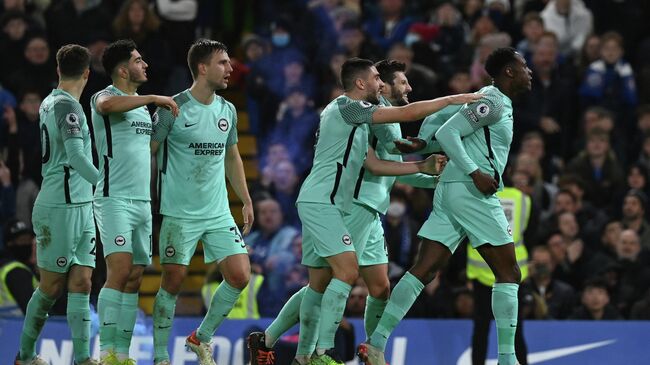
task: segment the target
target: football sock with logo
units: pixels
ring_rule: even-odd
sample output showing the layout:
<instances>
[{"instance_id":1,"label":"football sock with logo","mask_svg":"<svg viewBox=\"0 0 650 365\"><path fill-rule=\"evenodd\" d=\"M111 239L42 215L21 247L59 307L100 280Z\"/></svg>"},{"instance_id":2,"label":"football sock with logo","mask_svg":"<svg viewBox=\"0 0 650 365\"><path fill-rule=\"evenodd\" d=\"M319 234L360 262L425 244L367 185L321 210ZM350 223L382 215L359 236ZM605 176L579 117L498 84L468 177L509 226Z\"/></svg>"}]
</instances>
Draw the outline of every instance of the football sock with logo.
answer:
<instances>
[{"instance_id":1,"label":"football sock with logo","mask_svg":"<svg viewBox=\"0 0 650 365\"><path fill-rule=\"evenodd\" d=\"M375 298L369 295L368 295L366 300L366 304L364 316L364 325L366 333L366 339L367 341L375 330L387 305L388 301Z\"/></svg>"},{"instance_id":2,"label":"football sock with logo","mask_svg":"<svg viewBox=\"0 0 650 365\"><path fill-rule=\"evenodd\" d=\"M100 323L99 322L100 349L102 353L102 357L109 351L115 350L115 333L122 303L122 292L108 288L101 288L98 298L98 312Z\"/></svg>"},{"instance_id":3,"label":"football sock with logo","mask_svg":"<svg viewBox=\"0 0 650 365\"><path fill-rule=\"evenodd\" d=\"M518 291L519 285L512 283L497 283L493 285L492 296L492 309L496 324L497 329L498 351L498 361L499 365L515 365L516 363L514 340L517 327L518 305Z\"/></svg>"},{"instance_id":4,"label":"football sock with logo","mask_svg":"<svg viewBox=\"0 0 650 365\"><path fill-rule=\"evenodd\" d=\"M219 286L213 297L208 311L201 324L196 332L196 337L202 342L210 342L211 339L218 327L229 314L238 298L242 290L234 288L225 281L223 281Z\"/></svg>"},{"instance_id":5,"label":"football sock with logo","mask_svg":"<svg viewBox=\"0 0 650 365\"><path fill-rule=\"evenodd\" d=\"M265 347L272 348L280 337L293 326L299 322L300 309L302 300L307 287L303 287L288 300L282 308L278 315L265 331Z\"/></svg>"},{"instance_id":6,"label":"football sock with logo","mask_svg":"<svg viewBox=\"0 0 650 365\"><path fill-rule=\"evenodd\" d=\"M47 319L49 311L55 302L55 298L50 298L43 293L40 288L36 288L27 306L27 308L20 341L20 358L23 360L31 360L36 355L35 350L35 344Z\"/></svg>"},{"instance_id":7,"label":"football sock with logo","mask_svg":"<svg viewBox=\"0 0 650 365\"><path fill-rule=\"evenodd\" d=\"M423 283L409 272L405 274L395 287L390 297L389 301L379 322L374 332L370 337L369 343L373 346L377 347L385 351L386 343L392 332L408 311L413 304L424 287Z\"/></svg>"},{"instance_id":8,"label":"football sock with logo","mask_svg":"<svg viewBox=\"0 0 650 365\"><path fill-rule=\"evenodd\" d=\"M122 302L119 316L117 323L115 338L115 350L118 355L125 355L128 357L130 345L137 316L138 304L138 293L122 293Z\"/></svg>"},{"instance_id":9,"label":"football sock with logo","mask_svg":"<svg viewBox=\"0 0 650 365\"><path fill-rule=\"evenodd\" d=\"M300 327L298 349L297 347L296 358L300 361L300 356L308 358L312 355L316 346L319 331L319 327L321 312L321 305L323 294L315 291L312 288L308 287L304 292L302 301L300 305Z\"/></svg>"},{"instance_id":10,"label":"football sock with logo","mask_svg":"<svg viewBox=\"0 0 650 365\"><path fill-rule=\"evenodd\" d=\"M320 355L326 350L334 348L334 339L336 331L338 328L343 315L349 294L352 287L348 284L333 277L323 295L321 306L321 322L318 336L317 351Z\"/></svg>"},{"instance_id":11,"label":"football sock with logo","mask_svg":"<svg viewBox=\"0 0 650 365\"><path fill-rule=\"evenodd\" d=\"M91 323L89 301L89 294L83 293L68 293L67 314L67 321L71 331L71 335L73 343L74 357L77 363L84 361L90 357L90 325Z\"/></svg>"},{"instance_id":12,"label":"football sock with logo","mask_svg":"<svg viewBox=\"0 0 650 365\"><path fill-rule=\"evenodd\" d=\"M158 292L155 299L153 311L154 359L154 363L164 360L169 360L168 343L174 316L177 297L177 295L173 295L166 291L161 287Z\"/></svg>"}]
</instances>

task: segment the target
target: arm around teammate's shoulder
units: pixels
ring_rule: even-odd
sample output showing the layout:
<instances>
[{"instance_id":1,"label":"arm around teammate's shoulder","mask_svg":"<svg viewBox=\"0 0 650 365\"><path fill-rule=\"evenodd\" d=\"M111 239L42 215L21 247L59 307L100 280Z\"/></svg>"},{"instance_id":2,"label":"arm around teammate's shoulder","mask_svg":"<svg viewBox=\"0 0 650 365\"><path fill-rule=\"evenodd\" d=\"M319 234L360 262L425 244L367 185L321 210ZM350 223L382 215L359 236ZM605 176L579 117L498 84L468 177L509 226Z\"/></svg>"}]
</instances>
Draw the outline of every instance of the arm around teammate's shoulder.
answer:
<instances>
[{"instance_id":1,"label":"arm around teammate's shoulder","mask_svg":"<svg viewBox=\"0 0 650 365\"><path fill-rule=\"evenodd\" d=\"M156 95L114 95L102 94L97 96L95 102L96 110L101 114L121 113L150 104L154 104L159 107L163 107L169 109L175 117L178 115L178 106L172 97Z\"/></svg>"},{"instance_id":2,"label":"arm around teammate's shoulder","mask_svg":"<svg viewBox=\"0 0 650 365\"><path fill-rule=\"evenodd\" d=\"M397 107L385 107L374 110L372 123L388 123L416 121L425 117L451 104L464 104L474 102L482 98L482 94L470 93L468 94L460 94L447 96L425 101L411 103L405 106Z\"/></svg>"}]
</instances>

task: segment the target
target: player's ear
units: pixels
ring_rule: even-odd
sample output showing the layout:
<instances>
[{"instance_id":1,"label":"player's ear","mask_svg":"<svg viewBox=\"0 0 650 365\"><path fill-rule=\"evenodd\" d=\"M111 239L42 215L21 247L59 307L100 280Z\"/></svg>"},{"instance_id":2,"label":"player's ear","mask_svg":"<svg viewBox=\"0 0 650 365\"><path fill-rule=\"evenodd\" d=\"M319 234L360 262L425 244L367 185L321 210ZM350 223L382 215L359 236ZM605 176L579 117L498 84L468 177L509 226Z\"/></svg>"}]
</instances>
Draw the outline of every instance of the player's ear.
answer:
<instances>
[{"instance_id":1,"label":"player's ear","mask_svg":"<svg viewBox=\"0 0 650 365\"><path fill-rule=\"evenodd\" d=\"M83 79L86 80L89 78L90 70L90 68L88 68L84 71L83 75Z\"/></svg>"},{"instance_id":2,"label":"player's ear","mask_svg":"<svg viewBox=\"0 0 650 365\"><path fill-rule=\"evenodd\" d=\"M513 78L514 76L514 74L512 68L510 66L506 66L505 71L505 72L508 77Z\"/></svg>"},{"instance_id":3,"label":"player's ear","mask_svg":"<svg viewBox=\"0 0 650 365\"><path fill-rule=\"evenodd\" d=\"M365 89L365 83L363 79L359 78L358 78L356 79L355 80L355 85L358 89L363 90Z\"/></svg>"}]
</instances>

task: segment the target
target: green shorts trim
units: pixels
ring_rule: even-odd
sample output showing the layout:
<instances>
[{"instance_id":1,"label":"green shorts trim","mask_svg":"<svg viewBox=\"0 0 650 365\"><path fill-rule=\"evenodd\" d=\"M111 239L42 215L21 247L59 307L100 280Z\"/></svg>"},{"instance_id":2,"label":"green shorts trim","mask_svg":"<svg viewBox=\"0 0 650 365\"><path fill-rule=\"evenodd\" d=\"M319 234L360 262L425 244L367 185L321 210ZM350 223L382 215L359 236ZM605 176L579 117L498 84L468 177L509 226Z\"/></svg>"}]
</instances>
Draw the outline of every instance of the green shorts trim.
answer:
<instances>
[{"instance_id":1,"label":"green shorts trim","mask_svg":"<svg viewBox=\"0 0 650 365\"><path fill-rule=\"evenodd\" d=\"M352 205L350 214L344 215L343 219L347 228L348 228L353 239L355 249L357 253L358 261L359 266L368 266L384 264L388 264L388 258L387 247L385 243L384 232L379 213L373 209L365 205L355 202Z\"/></svg>"},{"instance_id":2,"label":"green shorts trim","mask_svg":"<svg viewBox=\"0 0 650 365\"><path fill-rule=\"evenodd\" d=\"M191 259L195 252L198 242L202 240L204 255L204 261L208 263L220 261L229 256L240 254L248 254L245 242L232 216L229 214L216 218L200 219L178 218L164 215L161 228L159 243L160 264L172 264L189 265Z\"/></svg>"},{"instance_id":3,"label":"green shorts trim","mask_svg":"<svg viewBox=\"0 0 650 365\"><path fill-rule=\"evenodd\" d=\"M114 253L121 252L131 253L133 257L133 264L146 266L151 264L152 252L152 221L151 206L149 201L135 200L108 197L104 198L96 198L93 203L96 221L104 251L104 258Z\"/></svg>"},{"instance_id":4,"label":"green shorts trim","mask_svg":"<svg viewBox=\"0 0 650 365\"><path fill-rule=\"evenodd\" d=\"M50 272L67 273L73 265L87 266L94 269L96 260L96 248L95 227L93 217L92 203L55 207L48 207L35 205L32 214L32 219L37 245L37 263L38 267Z\"/></svg>"},{"instance_id":5,"label":"green shorts trim","mask_svg":"<svg viewBox=\"0 0 650 365\"><path fill-rule=\"evenodd\" d=\"M513 242L511 231L503 209L497 196L493 195L487 196L478 191L472 182L444 182L438 184L434 196L433 209L431 214L418 233L420 237L439 242L448 247L452 253L464 239L468 238L474 248L487 243L496 246L507 244Z\"/></svg>"},{"instance_id":6,"label":"green shorts trim","mask_svg":"<svg viewBox=\"0 0 650 365\"><path fill-rule=\"evenodd\" d=\"M326 258L332 256L345 252L355 251L351 234L346 227L343 218L342 213L336 206L328 204L305 202L299 202L297 205L298 214L302 224L302 264L309 267L329 267Z\"/></svg>"}]
</instances>

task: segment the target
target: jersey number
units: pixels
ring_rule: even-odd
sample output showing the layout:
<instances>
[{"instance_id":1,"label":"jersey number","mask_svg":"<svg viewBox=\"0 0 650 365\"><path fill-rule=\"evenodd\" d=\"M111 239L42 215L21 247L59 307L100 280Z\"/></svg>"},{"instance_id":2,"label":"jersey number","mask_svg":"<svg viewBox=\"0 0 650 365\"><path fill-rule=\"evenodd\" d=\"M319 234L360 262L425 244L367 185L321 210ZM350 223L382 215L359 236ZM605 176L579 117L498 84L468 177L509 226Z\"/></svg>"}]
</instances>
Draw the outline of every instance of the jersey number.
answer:
<instances>
[{"instance_id":1,"label":"jersey number","mask_svg":"<svg viewBox=\"0 0 650 365\"><path fill-rule=\"evenodd\" d=\"M243 236L242 238L241 234L237 228L238 227L231 227L230 230L232 232L235 234L235 243L241 244L241 247L245 249L246 245L243 241Z\"/></svg>"},{"instance_id":2,"label":"jersey number","mask_svg":"<svg viewBox=\"0 0 650 365\"><path fill-rule=\"evenodd\" d=\"M90 243L92 244L92 248L90 252L89 253L94 256L96 256L96 239L94 236L92 239L91 237Z\"/></svg>"},{"instance_id":3,"label":"jersey number","mask_svg":"<svg viewBox=\"0 0 650 365\"><path fill-rule=\"evenodd\" d=\"M42 163L44 164L48 162L50 158L50 139L48 130L46 125L44 123L41 128L41 137L42 159Z\"/></svg>"}]
</instances>

